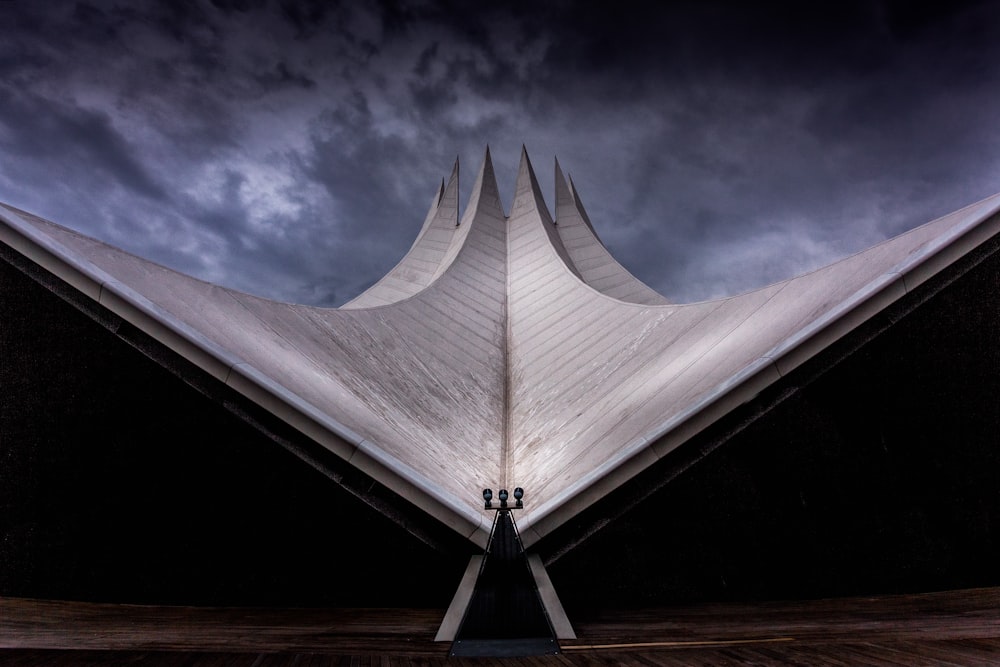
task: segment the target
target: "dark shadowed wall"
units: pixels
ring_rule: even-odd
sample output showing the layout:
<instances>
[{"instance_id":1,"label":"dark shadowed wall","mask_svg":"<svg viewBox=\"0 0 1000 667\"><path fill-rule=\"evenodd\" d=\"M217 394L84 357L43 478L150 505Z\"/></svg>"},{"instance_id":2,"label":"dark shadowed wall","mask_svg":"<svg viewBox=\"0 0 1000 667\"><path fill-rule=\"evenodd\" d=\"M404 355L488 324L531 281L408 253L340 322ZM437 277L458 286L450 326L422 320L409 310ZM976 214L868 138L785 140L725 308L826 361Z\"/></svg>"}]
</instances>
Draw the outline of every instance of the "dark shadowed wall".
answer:
<instances>
[{"instance_id":1,"label":"dark shadowed wall","mask_svg":"<svg viewBox=\"0 0 1000 667\"><path fill-rule=\"evenodd\" d=\"M789 376L678 452L539 545L548 563L553 582L571 611L606 605L657 605L691 601L775 599L918 591L1000 584L1000 425L1000 256L995 239L988 248L919 291L819 358ZM973 260L985 258L958 278ZM588 534L574 549L566 546Z\"/></svg>"},{"instance_id":2,"label":"dark shadowed wall","mask_svg":"<svg viewBox=\"0 0 1000 667\"><path fill-rule=\"evenodd\" d=\"M208 380L184 376L191 371L178 361L171 372L6 262L0 264L0 595L157 603L446 607L472 550L444 529L401 514L394 522L345 487L346 482L367 493L378 485L351 472L321 474L243 420L237 396L207 397ZM127 324L105 322L123 334ZM380 499L391 505L383 488Z\"/></svg>"}]
</instances>

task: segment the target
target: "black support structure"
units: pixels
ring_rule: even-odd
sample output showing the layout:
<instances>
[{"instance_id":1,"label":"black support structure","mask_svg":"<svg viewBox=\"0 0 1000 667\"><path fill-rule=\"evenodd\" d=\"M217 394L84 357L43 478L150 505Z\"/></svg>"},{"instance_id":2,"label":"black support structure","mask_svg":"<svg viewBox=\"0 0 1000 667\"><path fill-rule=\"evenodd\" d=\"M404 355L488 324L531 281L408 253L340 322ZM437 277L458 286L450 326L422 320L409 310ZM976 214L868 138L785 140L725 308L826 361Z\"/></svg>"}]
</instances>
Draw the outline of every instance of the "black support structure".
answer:
<instances>
[{"instance_id":1,"label":"black support structure","mask_svg":"<svg viewBox=\"0 0 1000 667\"><path fill-rule=\"evenodd\" d=\"M505 508L497 509L489 542L470 603L451 651L452 656L491 656L496 657L555 654L559 652L559 646L540 598L511 511Z\"/></svg>"}]
</instances>

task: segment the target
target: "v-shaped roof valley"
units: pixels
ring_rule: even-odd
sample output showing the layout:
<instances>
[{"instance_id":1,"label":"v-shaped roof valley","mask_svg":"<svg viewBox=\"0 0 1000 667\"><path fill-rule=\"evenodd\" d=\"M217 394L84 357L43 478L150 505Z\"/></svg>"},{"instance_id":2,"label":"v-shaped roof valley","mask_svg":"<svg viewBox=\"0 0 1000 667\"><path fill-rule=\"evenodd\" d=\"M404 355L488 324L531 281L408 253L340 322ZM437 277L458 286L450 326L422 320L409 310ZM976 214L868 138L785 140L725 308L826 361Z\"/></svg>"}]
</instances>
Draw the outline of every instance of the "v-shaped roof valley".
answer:
<instances>
[{"instance_id":1,"label":"v-shaped roof valley","mask_svg":"<svg viewBox=\"0 0 1000 667\"><path fill-rule=\"evenodd\" d=\"M1000 197L993 197L814 272L733 297L694 304L671 304L616 262L598 238L575 189L556 163L555 221L546 206L526 152L522 153L510 215L504 214L488 149L467 205L459 218L458 164L434 196L425 221L408 253L383 279L338 310L280 303L199 281L7 206L0 210L0 239L128 320L472 540L481 544L490 530L478 498L484 486L523 486L530 501L518 522L526 544L531 544L740 404L997 232Z\"/></svg>"}]
</instances>

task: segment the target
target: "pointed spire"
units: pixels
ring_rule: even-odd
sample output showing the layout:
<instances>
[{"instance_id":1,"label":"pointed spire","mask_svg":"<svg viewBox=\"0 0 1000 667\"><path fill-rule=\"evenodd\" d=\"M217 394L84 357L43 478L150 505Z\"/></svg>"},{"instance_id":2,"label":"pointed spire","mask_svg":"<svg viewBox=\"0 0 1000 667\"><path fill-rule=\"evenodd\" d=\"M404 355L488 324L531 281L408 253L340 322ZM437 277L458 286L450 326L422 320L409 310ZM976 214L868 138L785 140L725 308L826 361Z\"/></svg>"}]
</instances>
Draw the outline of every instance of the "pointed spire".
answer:
<instances>
[{"instance_id":1,"label":"pointed spire","mask_svg":"<svg viewBox=\"0 0 1000 667\"><path fill-rule=\"evenodd\" d=\"M452 172L448 180L449 188L453 182L457 185L459 177L460 167L459 158L460 157L456 156Z\"/></svg>"},{"instance_id":2,"label":"pointed spire","mask_svg":"<svg viewBox=\"0 0 1000 667\"><path fill-rule=\"evenodd\" d=\"M503 219L505 215L501 204L489 147L487 146L483 162L474 184L470 198L459 224L464 224L472 219L478 211L488 212L498 216Z\"/></svg>"},{"instance_id":3,"label":"pointed spire","mask_svg":"<svg viewBox=\"0 0 1000 667\"><path fill-rule=\"evenodd\" d=\"M417 236L417 240L431 227L437 217L445 191L445 184L443 178L433 197L430 206L420 230Z\"/></svg>"},{"instance_id":4,"label":"pointed spire","mask_svg":"<svg viewBox=\"0 0 1000 667\"><path fill-rule=\"evenodd\" d=\"M484 161L481 169L483 178L481 185L485 192L492 194L496 194L499 198L499 192L496 180L495 173L490 150L487 144L484 156Z\"/></svg>"},{"instance_id":5,"label":"pointed spire","mask_svg":"<svg viewBox=\"0 0 1000 667\"><path fill-rule=\"evenodd\" d=\"M511 218L515 217L533 209L537 210L544 223L552 224L552 220L543 198L525 147L522 145L521 159L515 189L515 200L511 209Z\"/></svg>"},{"instance_id":6,"label":"pointed spire","mask_svg":"<svg viewBox=\"0 0 1000 667\"><path fill-rule=\"evenodd\" d=\"M573 200L574 206L590 230L600 242L600 239L594 228L579 196L571 175L568 178L568 182L569 190Z\"/></svg>"},{"instance_id":7,"label":"pointed spire","mask_svg":"<svg viewBox=\"0 0 1000 667\"><path fill-rule=\"evenodd\" d=\"M439 204L439 225L453 227L458 225L459 183L459 162L457 157L454 166L448 181L447 186L442 188L442 194Z\"/></svg>"},{"instance_id":8,"label":"pointed spire","mask_svg":"<svg viewBox=\"0 0 1000 667\"><path fill-rule=\"evenodd\" d=\"M556 222L557 226L565 216L572 213L575 208L575 200L557 159L556 157L555 162L555 200Z\"/></svg>"},{"instance_id":9,"label":"pointed spire","mask_svg":"<svg viewBox=\"0 0 1000 667\"><path fill-rule=\"evenodd\" d=\"M437 246L442 240L442 232L446 233L445 239L454 238L458 221L459 175L459 164L457 159L447 183L442 179L433 199L421 229L407 253L392 270L364 292L342 306L345 309L365 308L390 304L411 296L427 286L439 272L444 253ZM428 246L428 232L435 230L434 239Z\"/></svg>"}]
</instances>

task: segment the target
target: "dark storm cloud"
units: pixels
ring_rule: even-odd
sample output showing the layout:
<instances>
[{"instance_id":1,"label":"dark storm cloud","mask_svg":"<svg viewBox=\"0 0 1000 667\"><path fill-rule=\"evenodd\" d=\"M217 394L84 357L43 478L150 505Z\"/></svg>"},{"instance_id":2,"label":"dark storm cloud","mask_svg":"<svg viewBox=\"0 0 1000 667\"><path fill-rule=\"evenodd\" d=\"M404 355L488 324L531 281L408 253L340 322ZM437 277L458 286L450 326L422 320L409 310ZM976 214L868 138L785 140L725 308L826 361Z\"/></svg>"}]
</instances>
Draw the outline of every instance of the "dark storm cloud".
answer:
<instances>
[{"instance_id":1,"label":"dark storm cloud","mask_svg":"<svg viewBox=\"0 0 1000 667\"><path fill-rule=\"evenodd\" d=\"M741 291L818 266L1000 190L1000 141L992 111L998 104L998 12L993 3L838 2L818 3L672 2L641 10L618 3L520 3L496 5L432 2L328 3L205 0L201 2L0 3L6 34L0 45L0 198L203 278L275 298L330 305L346 300L391 268L412 241L436 186L459 154L465 200L486 144L491 143L504 203L509 206L520 145L526 143L551 206L551 156L572 174L601 236L629 269L678 301Z\"/></svg>"},{"instance_id":2,"label":"dark storm cloud","mask_svg":"<svg viewBox=\"0 0 1000 667\"><path fill-rule=\"evenodd\" d=\"M955 45L963 44L975 49L990 38L974 20L976 10L990 10L989 3L941 3L937 10L927 3L851 1L809 3L787 2L752 3L717 2L663 3L640 12L630 12L613 3L593 3L581 12L573 8L543 15L539 22L556 28L548 33L554 38L548 60L555 71L576 75L567 79L588 82L595 73L607 75L623 83L649 87L667 80L737 79L754 83L815 84L817 74L838 78L867 74L884 67L900 56L899 46L938 35Z\"/></svg>"},{"instance_id":3,"label":"dark storm cloud","mask_svg":"<svg viewBox=\"0 0 1000 667\"><path fill-rule=\"evenodd\" d=\"M134 147L115 130L104 113L52 100L45 100L5 87L0 87L0 122L5 130L0 135L0 149L10 158L28 161L44 161L47 165L72 160L90 180L89 187L100 188L102 182L115 182L140 196L162 200L167 198L165 190L134 156Z\"/></svg>"},{"instance_id":4,"label":"dark storm cloud","mask_svg":"<svg viewBox=\"0 0 1000 667\"><path fill-rule=\"evenodd\" d=\"M748 6L694 5L623 21L613 31L599 29L613 17L594 12L565 28L549 49L551 68L572 92L586 85L595 99L633 100L634 120L648 127L629 164L631 195L617 215L607 216L599 202L597 218L640 221L620 242L612 229L611 245L638 259L636 272L672 294L688 299L730 293L791 275L881 239L878 234L894 234L995 191L997 136L987 110L996 94L996 20L981 6L956 7L933 14L917 14L904 4L839 5L827 12L804 6L774 7L770 13ZM650 238L663 238L659 263ZM620 51L611 47L621 41L641 46Z\"/></svg>"},{"instance_id":5,"label":"dark storm cloud","mask_svg":"<svg viewBox=\"0 0 1000 667\"><path fill-rule=\"evenodd\" d=\"M287 64L283 62L277 62L272 70L262 73L255 76L256 81L264 88L270 88L274 86L287 85L300 86L304 88L313 88L318 84L303 73L292 72Z\"/></svg>"}]
</instances>

